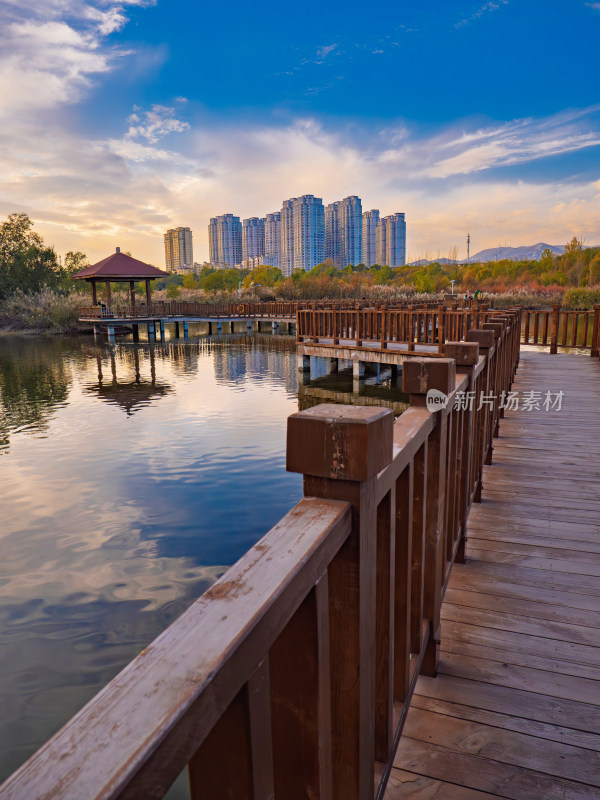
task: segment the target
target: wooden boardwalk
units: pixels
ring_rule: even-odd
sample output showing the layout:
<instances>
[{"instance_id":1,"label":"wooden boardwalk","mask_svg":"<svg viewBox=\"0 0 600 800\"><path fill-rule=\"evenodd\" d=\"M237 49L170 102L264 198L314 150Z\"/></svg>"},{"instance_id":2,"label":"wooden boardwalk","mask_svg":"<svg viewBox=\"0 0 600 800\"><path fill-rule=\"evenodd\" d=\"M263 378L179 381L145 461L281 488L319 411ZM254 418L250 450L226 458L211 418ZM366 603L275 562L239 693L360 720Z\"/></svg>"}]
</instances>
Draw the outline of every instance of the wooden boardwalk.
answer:
<instances>
[{"instance_id":1,"label":"wooden boardwalk","mask_svg":"<svg viewBox=\"0 0 600 800\"><path fill-rule=\"evenodd\" d=\"M467 564L454 566L442 609L441 663L437 678L419 677L385 796L387 800L484 800L498 797L519 800L572 800L600 798L600 491L600 362L580 355L551 355L524 348L513 391L565 391L562 411L507 411L495 443L493 465L484 468L483 503L470 511Z\"/></svg>"}]
</instances>

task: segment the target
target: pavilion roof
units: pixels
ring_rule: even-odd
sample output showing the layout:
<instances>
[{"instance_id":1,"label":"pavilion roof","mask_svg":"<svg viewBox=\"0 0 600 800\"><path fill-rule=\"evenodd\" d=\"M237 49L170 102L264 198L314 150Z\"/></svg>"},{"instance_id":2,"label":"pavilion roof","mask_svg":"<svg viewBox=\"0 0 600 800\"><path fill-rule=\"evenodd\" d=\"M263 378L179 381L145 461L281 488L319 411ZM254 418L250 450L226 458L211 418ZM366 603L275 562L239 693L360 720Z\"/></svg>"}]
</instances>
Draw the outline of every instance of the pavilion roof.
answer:
<instances>
[{"instance_id":1,"label":"pavilion roof","mask_svg":"<svg viewBox=\"0 0 600 800\"><path fill-rule=\"evenodd\" d=\"M124 253L121 253L118 247L115 253L73 275L72 279L85 279L96 278L104 280L123 280L130 279L138 280L165 277L170 274Z\"/></svg>"}]
</instances>

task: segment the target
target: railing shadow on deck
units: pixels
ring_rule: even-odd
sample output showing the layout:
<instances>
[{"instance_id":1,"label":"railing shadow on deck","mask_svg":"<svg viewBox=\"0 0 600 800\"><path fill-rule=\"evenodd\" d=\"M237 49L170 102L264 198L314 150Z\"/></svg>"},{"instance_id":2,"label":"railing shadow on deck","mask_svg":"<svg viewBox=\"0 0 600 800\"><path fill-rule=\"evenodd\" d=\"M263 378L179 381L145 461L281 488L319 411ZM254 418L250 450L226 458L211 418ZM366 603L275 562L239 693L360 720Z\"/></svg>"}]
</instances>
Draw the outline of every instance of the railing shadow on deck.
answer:
<instances>
[{"instance_id":1,"label":"railing shadow on deck","mask_svg":"<svg viewBox=\"0 0 600 800\"><path fill-rule=\"evenodd\" d=\"M192 798L254 798L368 800L382 795L418 674L437 674L441 604L453 561L463 561L470 505L481 500L482 463L489 462L502 411L496 398L510 387L518 362L520 311L510 311L465 334L467 341L444 344L443 358L407 360L403 369L403 386L412 404L395 422L389 409L323 405L292 415L288 421L287 468L304 474L304 499L32 757L0 789L0 799L51 798L66 800L160 798L188 764ZM427 409L426 394L434 388L449 399L434 412ZM462 402L473 391L476 403Z\"/></svg>"}]
</instances>

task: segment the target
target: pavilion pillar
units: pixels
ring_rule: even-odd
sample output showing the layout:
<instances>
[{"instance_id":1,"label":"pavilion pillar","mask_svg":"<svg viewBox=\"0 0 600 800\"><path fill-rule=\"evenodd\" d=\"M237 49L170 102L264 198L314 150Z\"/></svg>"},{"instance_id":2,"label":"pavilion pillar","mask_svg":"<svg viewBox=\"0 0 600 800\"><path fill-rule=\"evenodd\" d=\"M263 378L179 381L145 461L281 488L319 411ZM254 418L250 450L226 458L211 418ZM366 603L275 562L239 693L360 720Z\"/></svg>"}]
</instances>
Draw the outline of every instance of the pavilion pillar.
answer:
<instances>
[{"instance_id":1,"label":"pavilion pillar","mask_svg":"<svg viewBox=\"0 0 600 800\"><path fill-rule=\"evenodd\" d=\"M107 309L110 309L111 305L111 291L110 282L108 279L106 282L105 280L106 292L106 301Z\"/></svg>"},{"instance_id":2,"label":"pavilion pillar","mask_svg":"<svg viewBox=\"0 0 600 800\"><path fill-rule=\"evenodd\" d=\"M92 300L92 304L93 306L97 305L96 281L93 279L91 280Z\"/></svg>"},{"instance_id":3,"label":"pavilion pillar","mask_svg":"<svg viewBox=\"0 0 600 800\"><path fill-rule=\"evenodd\" d=\"M146 279L145 284L146 291L146 295L147 313L150 313L149 308L150 310L151 300L151 284L150 279Z\"/></svg>"},{"instance_id":4,"label":"pavilion pillar","mask_svg":"<svg viewBox=\"0 0 600 800\"><path fill-rule=\"evenodd\" d=\"M135 281L131 280L130 283L130 303L132 311L136 310L135 309Z\"/></svg>"}]
</instances>

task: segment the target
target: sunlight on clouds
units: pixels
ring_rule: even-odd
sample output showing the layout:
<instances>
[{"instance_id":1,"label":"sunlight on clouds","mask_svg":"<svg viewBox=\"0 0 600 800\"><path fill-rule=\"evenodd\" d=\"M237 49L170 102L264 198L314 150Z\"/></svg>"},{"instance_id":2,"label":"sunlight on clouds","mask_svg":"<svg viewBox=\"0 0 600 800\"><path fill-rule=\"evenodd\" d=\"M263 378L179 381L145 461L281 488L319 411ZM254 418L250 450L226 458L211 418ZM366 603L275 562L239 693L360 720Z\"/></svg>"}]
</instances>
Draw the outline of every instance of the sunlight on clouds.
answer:
<instances>
[{"instance_id":1,"label":"sunlight on clouds","mask_svg":"<svg viewBox=\"0 0 600 800\"><path fill-rule=\"evenodd\" d=\"M117 59L128 54L106 45L106 37L122 29L128 20L122 9L128 5L146 6L154 4L154 0L125 0L119 3L100 2L100 6L75 0L38 0L27 4L9 2L0 7L0 22L3 32L3 50L0 59L0 115L13 118L23 112L53 108L63 103L73 103L81 99L92 84L94 78L110 69Z\"/></svg>"},{"instance_id":2,"label":"sunlight on clouds","mask_svg":"<svg viewBox=\"0 0 600 800\"><path fill-rule=\"evenodd\" d=\"M146 107L134 106L120 129L93 140L46 111L88 97L92 86L129 54L111 45L109 37L127 25L126 7L154 5L154 0L124 1L38 0L24 10L21 4L6 1L0 13L6 41L0 61L0 114L6 113L0 132L0 216L21 209L31 214L39 231L62 252L81 248L94 261L118 245L155 264L163 264L162 236L166 227L189 224L194 233L194 256L198 262L208 257L207 226L209 217L230 211L244 218L280 209L282 199L311 192L327 203L355 193L362 197L364 209L379 208L383 215L398 211L407 213L409 253L414 256L447 251L460 243L468 226L478 247L495 246L500 240L520 244L543 240L560 244L576 233L600 243L598 204L599 181L573 180L527 183L501 180L501 169L600 145L596 106L568 110L542 119L519 119L486 125L468 121L423 136L405 122L393 125L326 123L311 117L257 123L203 115L184 97ZM319 47L317 59L333 59L340 51L337 42ZM482 4L467 21L499 9L507 0Z\"/></svg>"},{"instance_id":3,"label":"sunlight on clouds","mask_svg":"<svg viewBox=\"0 0 600 800\"><path fill-rule=\"evenodd\" d=\"M469 227L479 249L507 240L517 244L544 240L558 244L583 233L589 242L600 241L598 198L599 182L502 182L497 169L550 154L569 152L598 143L597 134L557 123L556 119L517 121L474 131L451 129L428 138L419 138L405 126L354 139L346 130L330 130L313 119L301 119L282 125L244 125L209 118L191 126L169 106L154 106L148 110L137 108L124 123L122 138L88 141L58 127L46 131L44 152L39 151L37 127L23 125L0 137L0 205L4 214L21 207L31 212L41 233L61 251L81 248L91 259L100 259L117 244L154 263L162 264L162 235L168 226L183 224L193 228L195 260L207 258L207 225L209 217L229 211L245 217L279 209L282 199L311 192L329 202L353 193L362 196L364 208L379 208L384 215L396 211L407 212L409 256L447 255L454 245L461 246L464 231ZM496 172L486 180L484 174L493 166Z\"/></svg>"}]
</instances>

